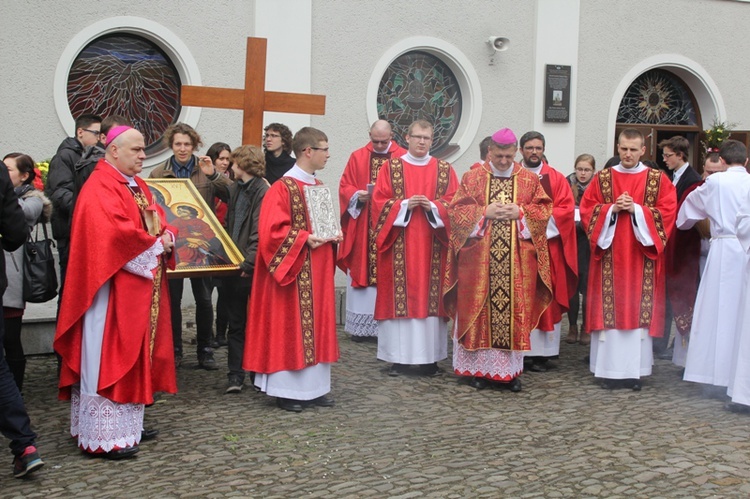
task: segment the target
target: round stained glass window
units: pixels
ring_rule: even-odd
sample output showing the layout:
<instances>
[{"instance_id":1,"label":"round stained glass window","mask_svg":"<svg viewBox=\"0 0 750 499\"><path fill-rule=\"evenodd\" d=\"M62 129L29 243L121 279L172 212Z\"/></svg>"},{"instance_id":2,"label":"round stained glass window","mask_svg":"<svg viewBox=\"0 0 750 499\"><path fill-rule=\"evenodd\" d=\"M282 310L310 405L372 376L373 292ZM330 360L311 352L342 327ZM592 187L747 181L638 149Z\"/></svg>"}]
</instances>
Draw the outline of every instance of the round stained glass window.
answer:
<instances>
[{"instance_id":1,"label":"round stained glass window","mask_svg":"<svg viewBox=\"0 0 750 499\"><path fill-rule=\"evenodd\" d=\"M617 123L638 124L683 125L693 126L698 125L692 96L683 82L670 72L660 69L653 69L642 74L632 83L623 97L619 107L617 119Z\"/></svg>"},{"instance_id":2,"label":"round stained glass window","mask_svg":"<svg viewBox=\"0 0 750 499\"><path fill-rule=\"evenodd\" d=\"M75 117L88 113L96 114L103 117L118 114L128 117L137 129L143 133L147 147L146 151L150 156L164 149L161 139L166 128L177 120L180 112L180 97L181 81L178 71L167 55L153 42L135 35L122 34L104 35L88 44L76 57L69 72L67 87L68 102L71 114Z\"/></svg>"},{"instance_id":3,"label":"round stained glass window","mask_svg":"<svg viewBox=\"0 0 750 499\"><path fill-rule=\"evenodd\" d=\"M380 118L389 121L393 126L395 139L401 146L406 147L405 135L410 124L418 119L425 119L434 125L433 144L430 152L433 156L442 157L450 152L450 142L457 130L461 117L462 101L459 83L453 72L440 58L426 52L418 51L411 51L401 55L390 64L383 75L378 88L377 99L377 111Z\"/></svg>"}]
</instances>

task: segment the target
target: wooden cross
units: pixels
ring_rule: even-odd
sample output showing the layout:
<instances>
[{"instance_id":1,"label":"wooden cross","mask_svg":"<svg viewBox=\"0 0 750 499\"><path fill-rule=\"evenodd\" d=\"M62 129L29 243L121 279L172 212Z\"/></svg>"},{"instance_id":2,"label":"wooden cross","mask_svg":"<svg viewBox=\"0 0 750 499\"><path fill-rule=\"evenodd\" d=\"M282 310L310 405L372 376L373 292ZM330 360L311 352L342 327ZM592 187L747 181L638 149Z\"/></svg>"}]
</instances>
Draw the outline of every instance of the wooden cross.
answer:
<instances>
[{"instance_id":1,"label":"wooden cross","mask_svg":"<svg viewBox=\"0 0 750 499\"><path fill-rule=\"evenodd\" d=\"M321 115L325 114L325 95L303 94L265 91L267 39L248 37L247 42L245 77L245 89L238 89L182 85L181 104L185 106L193 106L243 110L243 121L242 144L261 146L263 131L263 111Z\"/></svg>"}]
</instances>

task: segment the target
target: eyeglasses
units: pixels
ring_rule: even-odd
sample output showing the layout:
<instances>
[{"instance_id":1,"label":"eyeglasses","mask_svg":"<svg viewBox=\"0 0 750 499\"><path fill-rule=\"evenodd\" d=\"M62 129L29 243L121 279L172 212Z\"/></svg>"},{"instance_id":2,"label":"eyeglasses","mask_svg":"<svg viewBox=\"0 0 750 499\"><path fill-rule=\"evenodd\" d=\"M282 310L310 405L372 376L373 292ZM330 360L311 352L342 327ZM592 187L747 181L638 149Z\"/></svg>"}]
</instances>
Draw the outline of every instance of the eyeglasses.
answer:
<instances>
[{"instance_id":1,"label":"eyeglasses","mask_svg":"<svg viewBox=\"0 0 750 499\"><path fill-rule=\"evenodd\" d=\"M371 139L371 142L374 144L380 144L384 145L390 143L390 139L386 140L377 140Z\"/></svg>"},{"instance_id":2,"label":"eyeglasses","mask_svg":"<svg viewBox=\"0 0 750 499\"><path fill-rule=\"evenodd\" d=\"M103 133L99 130L83 129L82 130L93 134L98 136L99 135Z\"/></svg>"},{"instance_id":3,"label":"eyeglasses","mask_svg":"<svg viewBox=\"0 0 750 499\"><path fill-rule=\"evenodd\" d=\"M676 154L677 153L663 153L662 156L664 159L668 159Z\"/></svg>"},{"instance_id":4,"label":"eyeglasses","mask_svg":"<svg viewBox=\"0 0 750 499\"><path fill-rule=\"evenodd\" d=\"M540 152L544 150L544 148L543 147L535 146L525 146L524 145L523 150L531 152Z\"/></svg>"},{"instance_id":5,"label":"eyeglasses","mask_svg":"<svg viewBox=\"0 0 750 499\"><path fill-rule=\"evenodd\" d=\"M310 149L318 151L322 151L327 152L329 151L329 147L322 148L318 147L310 147Z\"/></svg>"},{"instance_id":6,"label":"eyeglasses","mask_svg":"<svg viewBox=\"0 0 750 499\"><path fill-rule=\"evenodd\" d=\"M594 171L593 169L585 168L575 168L575 171L585 173L593 172Z\"/></svg>"},{"instance_id":7,"label":"eyeglasses","mask_svg":"<svg viewBox=\"0 0 750 499\"><path fill-rule=\"evenodd\" d=\"M280 134L272 133L268 133L264 135L264 139L273 138L281 138L281 136Z\"/></svg>"},{"instance_id":8,"label":"eyeglasses","mask_svg":"<svg viewBox=\"0 0 750 499\"><path fill-rule=\"evenodd\" d=\"M429 136L417 135L411 135L408 137L415 139L419 142L426 141L431 141L432 139L433 138Z\"/></svg>"}]
</instances>

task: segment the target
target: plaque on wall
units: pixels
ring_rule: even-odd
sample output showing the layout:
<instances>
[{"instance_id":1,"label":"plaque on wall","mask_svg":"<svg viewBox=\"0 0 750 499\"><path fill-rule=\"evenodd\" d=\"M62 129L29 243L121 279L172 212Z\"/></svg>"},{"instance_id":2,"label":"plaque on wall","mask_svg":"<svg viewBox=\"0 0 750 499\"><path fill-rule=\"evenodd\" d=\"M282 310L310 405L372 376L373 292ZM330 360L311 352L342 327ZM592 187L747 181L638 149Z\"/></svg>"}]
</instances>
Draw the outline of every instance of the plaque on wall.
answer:
<instances>
[{"instance_id":1,"label":"plaque on wall","mask_svg":"<svg viewBox=\"0 0 750 499\"><path fill-rule=\"evenodd\" d=\"M545 84L545 101L544 122L568 123L570 120L570 96L571 66L551 65L546 65Z\"/></svg>"},{"instance_id":2,"label":"plaque on wall","mask_svg":"<svg viewBox=\"0 0 750 499\"><path fill-rule=\"evenodd\" d=\"M340 214L338 209L334 209L334 205L330 189L324 185L306 185L304 188L307 207L311 224L311 230L313 235L324 239L334 239L340 234L341 230L339 218Z\"/></svg>"}]
</instances>

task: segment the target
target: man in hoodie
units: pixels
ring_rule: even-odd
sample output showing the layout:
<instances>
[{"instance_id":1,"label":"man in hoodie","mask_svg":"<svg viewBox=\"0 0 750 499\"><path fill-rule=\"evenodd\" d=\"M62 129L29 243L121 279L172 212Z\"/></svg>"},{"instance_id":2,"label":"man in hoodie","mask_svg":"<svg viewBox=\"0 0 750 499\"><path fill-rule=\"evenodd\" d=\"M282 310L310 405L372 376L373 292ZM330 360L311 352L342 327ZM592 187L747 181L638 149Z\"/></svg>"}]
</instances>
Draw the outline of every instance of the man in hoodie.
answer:
<instances>
[{"instance_id":1,"label":"man in hoodie","mask_svg":"<svg viewBox=\"0 0 750 499\"><path fill-rule=\"evenodd\" d=\"M64 139L50 163L48 178L47 195L53 203L53 212L51 221L53 236L57 243L60 265L60 278L61 296L67 268L70 234L70 223L72 216L74 192L74 170L85 149L96 144L100 139L102 118L92 114L83 114L75 120L75 136Z\"/></svg>"}]
</instances>

